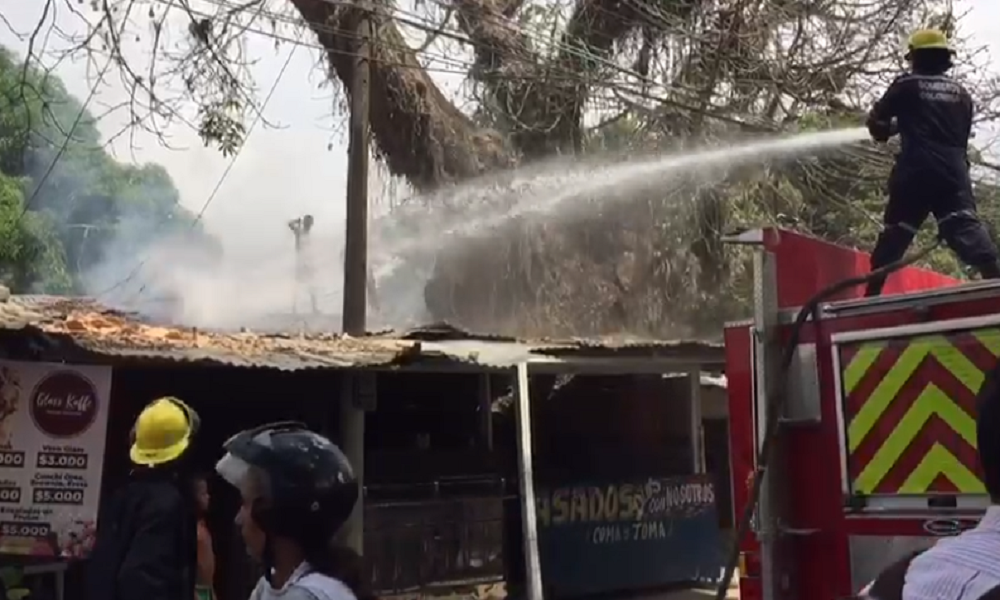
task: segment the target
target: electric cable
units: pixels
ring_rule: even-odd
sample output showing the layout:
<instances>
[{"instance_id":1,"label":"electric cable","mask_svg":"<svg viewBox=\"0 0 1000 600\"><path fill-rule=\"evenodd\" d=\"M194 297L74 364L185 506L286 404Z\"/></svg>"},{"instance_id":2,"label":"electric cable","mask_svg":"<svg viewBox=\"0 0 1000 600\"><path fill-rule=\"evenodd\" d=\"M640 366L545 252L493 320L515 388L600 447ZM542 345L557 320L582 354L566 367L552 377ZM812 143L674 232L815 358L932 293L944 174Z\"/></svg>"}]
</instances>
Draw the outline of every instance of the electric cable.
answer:
<instances>
[{"instance_id":1,"label":"electric cable","mask_svg":"<svg viewBox=\"0 0 1000 600\"><path fill-rule=\"evenodd\" d=\"M749 533L760 496L763 479L770 461L778 431L779 417L787 398L786 382L804 326L811 319L818 324L820 304L846 290L889 275L926 257L940 246L942 242L940 235L933 243L910 256L906 257L863 275L843 279L828 286L814 295L801 307L791 328L789 338L782 347L781 363L776 378L766 378L766 418L765 427L747 503L745 506L733 538L723 577L716 592L715 600L725 600L735 571L739 561L741 541Z\"/></svg>"},{"instance_id":2,"label":"electric cable","mask_svg":"<svg viewBox=\"0 0 1000 600\"><path fill-rule=\"evenodd\" d=\"M263 112L267 107L286 71L298 47L294 45L289 52L277 76L255 115L254 119L247 129L242 143L236 151L192 222L190 226L191 231L200 222L209 207L215 199L222 186L228 178L237 160L240 156L249 138L261 120ZM130 282L141 270L148 260L143 258L127 276L95 296L99 298ZM135 299L142 295L148 286L144 282L131 299Z\"/></svg>"},{"instance_id":3,"label":"electric cable","mask_svg":"<svg viewBox=\"0 0 1000 600\"><path fill-rule=\"evenodd\" d=\"M703 110L681 101L651 94L619 82L592 81L564 68L563 73L547 74L544 80L552 82L563 81L585 83L591 86L629 94L638 97L692 112L703 112ZM430 56L431 60L449 63L458 68L446 68L398 63L375 59L374 63L388 67L418 69L428 73L453 74L467 75L471 65L453 57L424 52L423 56ZM709 105L706 116L715 120L736 125L742 128L772 133L781 129L768 124L750 122L744 119L723 114L721 106ZM294 39L247 25L243 27L243 31L254 33L278 41L304 46L330 54L352 56L351 51L327 48L318 43L312 43ZM889 160L877 151L859 143L846 145L841 151L849 157L875 164L885 164ZM332 35L352 37L354 32L322 24L307 22L309 28ZM525 74L519 76L511 73L506 75L508 79L526 81L541 80L537 75ZM374 41L373 44L389 49L410 50L408 46L388 43L384 41ZM295 22L293 18L266 11L261 12L271 18L288 23ZM452 33L441 34L466 44L475 44L471 39ZM692 93L694 88L683 88L669 83L665 88ZM217 6L226 7L233 6L225 0L206 0ZM212 18L211 14L192 9L191 13L201 17ZM401 23L415 26L422 24L396 17ZM392 14L413 14L396 8ZM323 0L331 4L339 4L338 0ZM425 31L430 29L424 24Z\"/></svg>"},{"instance_id":4,"label":"electric cable","mask_svg":"<svg viewBox=\"0 0 1000 600\"><path fill-rule=\"evenodd\" d=\"M781 129L771 124L754 122L722 113L723 107L710 105L699 108L683 101L654 94L615 81L595 81L572 70L563 68L561 73L548 71L544 79L548 81L568 81L585 83L591 86L628 94L695 113L704 113L709 118L736 125L742 128L762 132L777 132ZM512 24L494 17L487 20L526 36L533 44L542 46L546 44L580 58L597 61L607 68L612 68L622 74L637 78L645 84L687 94L700 93L696 88L672 83L658 82L621 66L606 58L600 58L560 41L541 40L541 32L521 25ZM478 43L464 35L442 31L439 23L432 23L424 15L398 8L392 8L390 16L403 24L469 45L495 50L500 50L493 46ZM375 59L374 62L388 67L420 69L428 73L455 74L467 75L472 65L460 59L434 53L422 52L433 61L440 61L457 68L449 68L393 63ZM241 30L284 42L305 46L330 54L350 56L350 51L328 48L316 42L311 43L282 36L275 31L266 31L246 24ZM841 150L845 155L874 164L886 164L889 159L878 151L861 144L849 144ZM354 37L354 32L335 27L328 24L305 21L306 25L315 32L337 36ZM291 25L301 22L293 17L264 9L258 9L257 14L267 15L272 21ZM212 5L232 11L242 7L228 0L206 0ZM524 81L541 80L537 74L525 73L519 76L515 73L505 73L507 79ZM374 44L392 50L412 50L408 45L388 43L383 40ZM210 19L217 15L186 8L187 14ZM350 5L344 0L322 0L328 5ZM181 8L165 0L156 0L169 8ZM529 61L512 60L526 64L535 64Z\"/></svg>"},{"instance_id":5,"label":"electric cable","mask_svg":"<svg viewBox=\"0 0 1000 600\"><path fill-rule=\"evenodd\" d=\"M686 101L654 94L630 86L622 82L593 80L573 70L563 68L547 71L544 80L551 82L563 81L585 83L589 86L627 94L690 112L703 113L709 118L755 131L772 133L780 132L782 128L766 123L756 123L746 119L723 114L723 107L711 104L699 109ZM658 82L619 65L608 59L596 57L560 41L546 42L540 39L540 33L520 25L514 25L494 19L488 19L496 24L506 26L527 37L535 45L550 43L552 47L583 59L596 60L606 68L612 68L621 74L639 79L641 83L684 94L694 94L700 92L696 88L672 83ZM478 43L464 35L440 31L440 24L430 23L426 18L411 11L394 8L390 16L403 24L469 45L499 50L495 47ZM374 59L375 63L388 67L420 69L428 73L467 75L473 65L455 57L426 52L422 52L433 61L440 61L453 68L395 63ZM328 48L317 42L305 42L246 25L241 31L254 33L278 41L301 45L327 53L348 56L354 55L350 51ZM890 160L878 151L860 143L851 143L840 150L846 155L873 164L885 164ZM354 37L354 32L335 27L328 24L305 21L306 25L314 31L337 36ZM266 10L260 12L275 21L291 25L299 22L296 18ZM508 79L528 82L544 79L533 73L517 74L512 72L504 74ZM389 50L412 50L408 45L393 44L383 40L372 43ZM206 0L212 5L223 8L238 9L230 0ZM191 9L189 13L205 18L215 18L212 14ZM326 4L339 5L348 3L342 0L323 0ZM531 65L535 63L521 59L511 61ZM403 17L414 16L418 21ZM156 0L166 4L168 0Z\"/></svg>"}]
</instances>

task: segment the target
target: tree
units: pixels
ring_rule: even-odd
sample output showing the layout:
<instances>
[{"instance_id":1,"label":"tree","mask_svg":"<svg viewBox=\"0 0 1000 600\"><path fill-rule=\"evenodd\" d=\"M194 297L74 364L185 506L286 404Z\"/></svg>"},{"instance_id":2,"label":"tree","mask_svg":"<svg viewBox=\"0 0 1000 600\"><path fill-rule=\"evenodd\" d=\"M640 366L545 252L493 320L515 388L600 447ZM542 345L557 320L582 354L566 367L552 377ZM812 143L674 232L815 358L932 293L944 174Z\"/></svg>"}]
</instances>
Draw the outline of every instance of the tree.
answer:
<instances>
[{"instance_id":1,"label":"tree","mask_svg":"<svg viewBox=\"0 0 1000 600\"><path fill-rule=\"evenodd\" d=\"M67 92L58 78L17 58L13 53L0 48L0 234L0 281L20 292L72 293L95 292L87 284L89 270L116 253L131 261L140 250L158 237L196 224L193 216L180 206L178 193L165 169L156 165L131 166L119 164L105 152L93 116Z\"/></svg>"},{"instance_id":2,"label":"tree","mask_svg":"<svg viewBox=\"0 0 1000 600\"><path fill-rule=\"evenodd\" d=\"M5 175L0 175L0 280L7 286L17 290L31 289L37 283L42 289L56 293L65 293L71 291L71 281L65 267L65 260L51 223L42 215L32 212L26 213L24 209L23 182Z\"/></svg>"},{"instance_id":3,"label":"tree","mask_svg":"<svg viewBox=\"0 0 1000 600\"><path fill-rule=\"evenodd\" d=\"M377 151L392 173L407 179L417 191L426 192L555 155L583 153L599 139L647 151L778 130L790 131L859 122L873 96L900 69L904 35L916 26L939 26L956 34L960 20L947 0L721 0L569 0L568 6L553 0L436 0L403 7L383 0L374 3L371 128ZM729 227L773 222L780 216L796 226L835 241L870 245L877 230L879 195L891 158L885 150L860 145L832 155L672 182L669 194L637 194L626 211L551 225L511 220L489 237L469 240L460 251L440 255L425 296L432 313L477 328L539 334L629 331L662 335L717 330L719 316L740 312L748 296L745 257L723 249L718 237ZM189 19L189 46L181 59L129 66L120 50L130 16L147 8L154 34L146 46L157 46L170 5L156 1L108 0L95 7L98 46L109 49L136 91L135 122L147 123L177 115L181 105L170 93L170 76L179 78L184 97L199 104L202 137L231 153L240 144L245 120L257 111L239 50L247 30L293 41L288 29L306 30L326 59L332 79L352 95L356 24L365 7L359 2L315 0L210 0L208 9L185 0L178 3ZM982 55L965 44L961 73L978 97L984 122L997 115L996 86L975 63ZM432 77L435 60L465 74L472 85L475 109L465 112L444 96ZM411 47L403 31L425 31L428 43ZM472 59L456 61L465 49Z\"/></svg>"}]
</instances>

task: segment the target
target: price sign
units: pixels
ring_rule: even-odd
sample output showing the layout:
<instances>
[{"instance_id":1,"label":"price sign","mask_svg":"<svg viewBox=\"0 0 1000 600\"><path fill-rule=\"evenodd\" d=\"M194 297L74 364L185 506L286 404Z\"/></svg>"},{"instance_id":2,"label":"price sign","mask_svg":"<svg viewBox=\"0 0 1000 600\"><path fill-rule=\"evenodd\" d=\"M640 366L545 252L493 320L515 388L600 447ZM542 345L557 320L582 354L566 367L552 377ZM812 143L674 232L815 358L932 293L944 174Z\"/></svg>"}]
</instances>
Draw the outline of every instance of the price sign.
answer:
<instances>
[{"instance_id":1,"label":"price sign","mask_svg":"<svg viewBox=\"0 0 1000 600\"><path fill-rule=\"evenodd\" d=\"M0 490L0 504L18 504L21 500L21 489L17 487L2 487Z\"/></svg>"},{"instance_id":2,"label":"price sign","mask_svg":"<svg viewBox=\"0 0 1000 600\"><path fill-rule=\"evenodd\" d=\"M86 470L88 466L88 455L84 454L61 453L55 452L40 452L37 456L36 466L40 469L58 469L81 470Z\"/></svg>"},{"instance_id":3,"label":"price sign","mask_svg":"<svg viewBox=\"0 0 1000 600\"><path fill-rule=\"evenodd\" d=\"M43 538L49 535L52 526L48 523L32 523L10 522L0 522L0 536L5 536L31 538Z\"/></svg>"},{"instance_id":4,"label":"price sign","mask_svg":"<svg viewBox=\"0 0 1000 600\"><path fill-rule=\"evenodd\" d=\"M17 555L48 560L59 558L69 560L86 558L93 546L96 529L109 410L112 371L111 367L0 360L0 386L3 390L0 409L0 556Z\"/></svg>"},{"instance_id":5,"label":"price sign","mask_svg":"<svg viewBox=\"0 0 1000 600\"><path fill-rule=\"evenodd\" d=\"M82 505L84 501L84 490L72 488L39 487L34 489L32 495L32 500L33 504L44 505Z\"/></svg>"},{"instance_id":6,"label":"price sign","mask_svg":"<svg viewBox=\"0 0 1000 600\"><path fill-rule=\"evenodd\" d=\"M25 452L19 451L3 450L5 451L0 451L0 468L23 468L25 465Z\"/></svg>"}]
</instances>

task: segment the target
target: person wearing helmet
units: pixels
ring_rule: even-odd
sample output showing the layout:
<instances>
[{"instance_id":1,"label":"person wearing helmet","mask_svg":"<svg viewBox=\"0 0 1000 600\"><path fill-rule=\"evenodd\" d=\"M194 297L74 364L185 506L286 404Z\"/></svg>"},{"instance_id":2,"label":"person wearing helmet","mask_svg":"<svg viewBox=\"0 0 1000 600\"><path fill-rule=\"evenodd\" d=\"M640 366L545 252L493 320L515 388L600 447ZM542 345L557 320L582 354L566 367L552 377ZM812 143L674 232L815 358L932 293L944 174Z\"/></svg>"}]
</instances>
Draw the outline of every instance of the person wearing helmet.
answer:
<instances>
[{"instance_id":1,"label":"person wearing helmet","mask_svg":"<svg viewBox=\"0 0 1000 600\"><path fill-rule=\"evenodd\" d=\"M889 179L889 198L884 215L884 228L871 254L871 269L876 269L901 259L927 217L933 214L938 224L939 234L964 263L976 269L983 278L1000 278L997 248L977 215L969 169L968 144L972 131L974 106L971 96L961 84L946 74L952 66L953 52L944 33L935 29L924 29L911 34L906 59L910 63L911 71L896 78L870 111L867 122L868 131L876 142L885 142L896 133L900 135L901 149ZM866 296L880 295L885 282L885 277L869 282Z\"/></svg>"},{"instance_id":2,"label":"person wearing helmet","mask_svg":"<svg viewBox=\"0 0 1000 600\"><path fill-rule=\"evenodd\" d=\"M118 489L106 505L98 522L95 544L88 568L86 600L190 600L195 597L197 565L197 513L190 477L190 450L200 423L197 413L181 400L173 397L165 397L153 401L144 408L134 423L129 457L133 467L124 486Z\"/></svg>"},{"instance_id":3,"label":"person wearing helmet","mask_svg":"<svg viewBox=\"0 0 1000 600\"><path fill-rule=\"evenodd\" d=\"M329 440L298 423L285 422L272 424L238 433L225 444L225 456L218 462L216 470L220 476L239 490L243 501L236 520L251 556L261 562L265 573L250 596L253 600L369 600L373 598L363 580L359 556L335 543L333 537L349 517L359 497L359 486L350 464L340 449Z\"/></svg>"},{"instance_id":4,"label":"person wearing helmet","mask_svg":"<svg viewBox=\"0 0 1000 600\"><path fill-rule=\"evenodd\" d=\"M983 600L1000 599L1000 486L1000 361L985 378L977 397L977 447L982 478L990 498L990 505L976 526L956 536L943 539L927 550L910 554L891 565L860 593L859 597L866 600Z\"/></svg>"}]
</instances>

